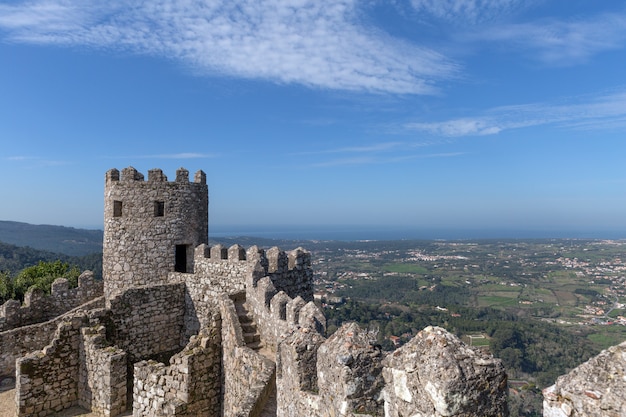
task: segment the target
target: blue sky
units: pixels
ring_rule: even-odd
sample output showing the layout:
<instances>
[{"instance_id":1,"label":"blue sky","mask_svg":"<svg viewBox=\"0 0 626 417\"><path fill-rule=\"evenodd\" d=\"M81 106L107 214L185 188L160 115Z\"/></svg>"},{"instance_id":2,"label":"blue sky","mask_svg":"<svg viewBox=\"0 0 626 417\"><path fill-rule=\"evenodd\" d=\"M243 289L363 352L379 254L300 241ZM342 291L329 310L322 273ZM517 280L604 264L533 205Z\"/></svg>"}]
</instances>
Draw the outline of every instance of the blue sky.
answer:
<instances>
[{"instance_id":1,"label":"blue sky","mask_svg":"<svg viewBox=\"0 0 626 417\"><path fill-rule=\"evenodd\" d=\"M498 0L326 1L297 0L171 1L32 0L0 2L0 219L81 227L101 227L104 172L132 165L141 172L160 167L172 180L178 167L207 172L210 192L210 222L214 225L383 225L412 228L626 231L626 5L617 1Z\"/></svg>"}]
</instances>

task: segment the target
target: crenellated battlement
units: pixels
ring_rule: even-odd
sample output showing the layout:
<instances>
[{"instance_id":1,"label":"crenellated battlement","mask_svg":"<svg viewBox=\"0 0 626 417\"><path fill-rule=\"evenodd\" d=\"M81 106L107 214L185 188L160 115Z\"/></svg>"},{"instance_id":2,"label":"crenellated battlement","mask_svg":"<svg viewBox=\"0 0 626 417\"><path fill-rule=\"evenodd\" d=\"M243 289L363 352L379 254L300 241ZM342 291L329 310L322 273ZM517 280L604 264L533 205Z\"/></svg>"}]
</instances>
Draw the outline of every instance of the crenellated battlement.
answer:
<instances>
[{"instance_id":1,"label":"crenellated battlement","mask_svg":"<svg viewBox=\"0 0 626 417\"><path fill-rule=\"evenodd\" d=\"M244 293L248 304L257 322L262 339L273 349L283 337L296 326L308 326L321 332L326 328L325 319L323 314L312 301L312 277L310 253L300 248L287 252L276 247L266 250L253 246L246 250L241 245L234 245L228 248L218 244L213 246L202 244L194 249L194 274L180 274L185 281L188 289L190 310L196 311L196 315L188 317L188 329L198 329L202 327L202 320L193 317L202 317L210 306L216 304L219 294L234 295Z\"/></svg>"},{"instance_id":2,"label":"crenellated battlement","mask_svg":"<svg viewBox=\"0 0 626 417\"><path fill-rule=\"evenodd\" d=\"M132 182L145 182L145 176L133 167L126 167L121 172L117 169L113 168L106 172L105 177L105 181L106 185L118 182L123 182L127 183ZM148 170L148 183L168 183L168 178L160 168ZM184 168L181 168L176 171L176 180L171 184L180 184L189 183L189 171ZM202 170L198 170L194 176L193 183L200 184L206 184L206 175Z\"/></svg>"},{"instance_id":3,"label":"crenellated battlement","mask_svg":"<svg viewBox=\"0 0 626 417\"><path fill-rule=\"evenodd\" d=\"M347 323L327 339L314 332L298 331L291 334L280 344L277 359L278 415L305 415L313 417L327 416L327 410L334 410L336 415L349 416L363 415L396 417L405 416L464 416L501 417L507 415L507 376L500 361L466 345L453 335L441 328L427 327L405 346L386 355L375 342L375 335L353 323Z\"/></svg>"},{"instance_id":4,"label":"crenellated battlement","mask_svg":"<svg viewBox=\"0 0 626 417\"><path fill-rule=\"evenodd\" d=\"M291 297L284 291L277 289L269 275L257 280L255 287L250 281L246 287L246 301L255 318L261 338L269 349L275 350L284 338L298 328L306 328L324 335L326 328L326 320L324 314L313 301L305 301L301 296Z\"/></svg>"},{"instance_id":5,"label":"crenellated battlement","mask_svg":"<svg viewBox=\"0 0 626 417\"><path fill-rule=\"evenodd\" d=\"M271 248L266 251L254 245L247 250L239 245L233 245L229 249L220 244L212 246L204 244L195 248L194 255L194 271L202 275L211 275L227 279L251 275L252 279L250 283L253 287L257 287L257 281L264 277L268 276L275 287L280 291L284 291L292 298L300 296L309 301L313 299L313 285L310 253L301 248L286 252L276 247ZM243 289L244 281L236 287Z\"/></svg>"},{"instance_id":6,"label":"crenellated battlement","mask_svg":"<svg viewBox=\"0 0 626 417\"><path fill-rule=\"evenodd\" d=\"M9 300L0 307L0 332L49 320L83 304L103 294L103 282L95 280L91 271L85 271L78 277L78 286L70 289L68 280L64 278L58 278L51 284L51 295L46 295L39 289L30 289L25 295L23 304L16 300Z\"/></svg>"}]
</instances>

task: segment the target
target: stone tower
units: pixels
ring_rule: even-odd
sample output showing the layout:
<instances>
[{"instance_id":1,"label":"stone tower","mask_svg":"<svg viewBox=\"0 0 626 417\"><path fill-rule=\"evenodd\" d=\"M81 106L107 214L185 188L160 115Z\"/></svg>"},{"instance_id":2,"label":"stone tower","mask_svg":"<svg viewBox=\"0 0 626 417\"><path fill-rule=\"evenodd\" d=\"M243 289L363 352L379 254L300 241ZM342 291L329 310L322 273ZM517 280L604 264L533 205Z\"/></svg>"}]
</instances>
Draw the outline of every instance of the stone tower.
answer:
<instances>
[{"instance_id":1,"label":"stone tower","mask_svg":"<svg viewBox=\"0 0 626 417\"><path fill-rule=\"evenodd\" d=\"M145 285L166 284L169 272L192 272L194 248L199 244L208 243L208 190L205 173L201 171L196 172L193 183L189 181L189 172L183 168L177 170L175 181L170 182L160 169L149 170L148 180L132 166L122 170L112 169L107 172L105 178L103 265L104 291L107 301L113 296L128 288Z\"/></svg>"}]
</instances>

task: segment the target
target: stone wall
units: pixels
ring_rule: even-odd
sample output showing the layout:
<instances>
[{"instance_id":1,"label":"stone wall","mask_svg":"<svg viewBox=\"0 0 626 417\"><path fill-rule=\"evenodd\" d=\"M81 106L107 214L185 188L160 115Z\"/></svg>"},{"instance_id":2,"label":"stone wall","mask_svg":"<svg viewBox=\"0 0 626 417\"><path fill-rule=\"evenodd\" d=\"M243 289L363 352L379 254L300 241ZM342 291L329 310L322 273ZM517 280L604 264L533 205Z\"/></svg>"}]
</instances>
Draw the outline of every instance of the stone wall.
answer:
<instances>
[{"instance_id":1,"label":"stone wall","mask_svg":"<svg viewBox=\"0 0 626 417\"><path fill-rule=\"evenodd\" d=\"M211 327L203 329L198 336L194 336L184 350L170 359L169 366L155 361L143 361L135 364L134 371L133 416L199 416L216 417L221 416L221 339L219 321L214 314Z\"/></svg>"},{"instance_id":2,"label":"stone wall","mask_svg":"<svg viewBox=\"0 0 626 417\"><path fill-rule=\"evenodd\" d=\"M245 278L250 268L250 264L246 259L245 253L241 247L237 245L227 249L220 245L210 247L204 244L198 246L195 250L193 274L171 274L170 281L181 281L186 285L185 302L186 309L185 316L186 341L191 336L197 333L207 324L206 320L211 317L213 312L219 309L218 301L221 294L233 294L243 291L245 287Z\"/></svg>"},{"instance_id":3,"label":"stone wall","mask_svg":"<svg viewBox=\"0 0 626 417\"><path fill-rule=\"evenodd\" d=\"M148 358L153 355L169 352L180 351L184 324L185 298L185 291L184 284L170 284L135 288L130 289L110 300L111 312L110 318L111 324L107 331L107 339L120 348L128 353L130 361L134 362Z\"/></svg>"},{"instance_id":4,"label":"stone wall","mask_svg":"<svg viewBox=\"0 0 626 417\"><path fill-rule=\"evenodd\" d=\"M127 355L123 350L111 345L106 339L106 328L101 324L92 324L88 327L81 328L81 342L79 348L80 365L78 391L78 404L84 408L99 415L109 417L118 415L126 410L127 402Z\"/></svg>"},{"instance_id":5,"label":"stone wall","mask_svg":"<svg viewBox=\"0 0 626 417\"><path fill-rule=\"evenodd\" d=\"M85 271L78 277L78 287L70 289L67 279L59 278L52 283L51 294L47 296L37 289L26 292L23 306L17 300L9 300L0 307L0 332L49 320L59 316L95 298L102 296L103 292L103 282L94 279L92 271Z\"/></svg>"},{"instance_id":6,"label":"stone wall","mask_svg":"<svg viewBox=\"0 0 626 417\"><path fill-rule=\"evenodd\" d=\"M277 362L278 416L303 415L314 417L376 415L390 417L411 416L434 417L507 417L507 378L500 361L464 345L459 339L440 328L428 327L405 346L385 356L378 347L371 342L374 338L354 324L346 324L326 341L315 332L303 328L289 336L279 347Z\"/></svg>"},{"instance_id":7,"label":"stone wall","mask_svg":"<svg viewBox=\"0 0 626 417\"><path fill-rule=\"evenodd\" d=\"M318 349L326 339L318 333L307 328L301 328L290 335L279 345L276 359L277 410L277 416L308 416L312 417L323 416L324 411L331 411L324 406L322 398L319 394L317 362Z\"/></svg>"},{"instance_id":8,"label":"stone wall","mask_svg":"<svg viewBox=\"0 0 626 417\"><path fill-rule=\"evenodd\" d=\"M88 323L86 315L80 313L73 316L66 317L59 325L50 344L40 351L33 352L17 360L16 385L16 399L18 407L18 416L23 417L53 415L78 403L78 386L80 362L78 352L80 340L80 328Z\"/></svg>"},{"instance_id":9,"label":"stone wall","mask_svg":"<svg viewBox=\"0 0 626 417\"><path fill-rule=\"evenodd\" d=\"M16 359L25 355L30 352L43 349L46 345L50 344L52 340L59 323L65 320L65 316L73 314L80 311L86 311L96 308L100 308L104 306L104 297L99 297L72 310L64 315L42 323L22 327L2 332L0 332L0 376L10 376L15 374L15 363Z\"/></svg>"},{"instance_id":10,"label":"stone wall","mask_svg":"<svg viewBox=\"0 0 626 417\"><path fill-rule=\"evenodd\" d=\"M218 245L212 247L202 244L194 250L194 274L170 274L169 282L184 282L186 286L186 313L185 317L186 339L197 333L203 325L203 317L210 317L209 311L217 309L217 301L221 294L233 295L246 290L263 337L275 348L277 340L289 329L289 321L286 315L286 304L297 297L297 302L290 304L291 325L299 321L298 311L306 304L301 301L312 301L313 286L310 254L299 248L288 253L272 247L267 252L254 246L245 251L243 247L235 244L229 248ZM320 310L316 315L321 330L325 325L323 314ZM313 313L315 309L309 307L306 311ZM270 300L281 291L277 299ZM275 303L273 311L270 302ZM259 288L257 284L264 279Z\"/></svg>"},{"instance_id":11,"label":"stone wall","mask_svg":"<svg viewBox=\"0 0 626 417\"><path fill-rule=\"evenodd\" d=\"M316 332L306 328L302 328L288 337L279 347L279 353L277 358L278 416L304 415L319 417L330 415L343 416L363 415L383 416L383 403L382 352L379 346L374 345L367 331L362 330L354 322L343 326L327 340Z\"/></svg>"},{"instance_id":12,"label":"stone wall","mask_svg":"<svg viewBox=\"0 0 626 417\"><path fill-rule=\"evenodd\" d=\"M382 365L383 353L380 346L375 344L376 338L353 322L338 329L318 350L317 361L319 393L327 407L340 411L343 416L350 412L375 416L383 416L383 396L382 392L384 384L382 373Z\"/></svg>"},{"instance_id":13,"label":"stone wall","mask_svg":"<svg viewBox=\"0 0 626 417\"><path fill-rule=\"evenodd\" d=\"M265 253L268 263L267 276L268 274L273 284L279 291L283 291L291 298L301 297L306 301L312 301L314 289L313 284L313 272L311 268L311 254L300 247L287 253L282 251L278 247L273 247Z\"/></svg>"},{"instance_id":14,"label":"stone wall","mask_svg":"<svg viewBox=\"0 0 626 417\"><path fill-rule=\"evenodd\" d=\"M621 417L626 416L626 341L618 345L603 351L597 356L579 366L566 375L559 377L554 385L544 390L544 417Z\"/></svg>"},{"instance_id":15,"label":"stone wall","mask_svg":"<svg viewBox=\"0 0 626 417\"><path fill-rule=\"evenodd\" d=\"M242 417L257 416L265 403L267 393L273 386L275 379L275 364L271 361L246 346L233 301L228 296L224 295L220 298L220 312L222 317L223 365L223 417Z\"/></svg>"},{"instance_id":16,"label":"stone wall","mask_svg":"<svg viewBox=\"0 0 626 417\"><path fill-rule=\"evenodd\" d=\"M279 343L298 326L311 328L320 333L325 333L326 323L324 314L312 301L306 302L298 296L292 300L284 291L278 291L268 276L257 281L254 287L250 282L246 288L246 301L255 318L258 330L265 345L271 350L275 351Z\"/></svg>"},{"instance_id":17,"label":"stone wall","mask_svg":"<svg viewBox=\"0 0 626 417\"><path fill-rule=\"evenodd\" d=\"M386 385L384 393L385 401L385 417L394 417L419 415L426 417L472 417L476 416L489 417L508 416L507 399L507 377L501 361L468 346L453 335L439 327L427 327L416 335L411 341L386 357L383 372Z\"/></svg>"},{"instance_id":18,"label":"stone wall","mask_svg":"<svg viewBox=\"0 0 626 417\"><path fill-rule=\"evenodd\" d=\"M105 280L105 295L108 299L128 288L147 285L167 284L169 272L193 272L193 249L200 244L208 242L208 191L205 174L199 170L195 175L194 182L189 182L189 172L182 168L176 171L176 181L169 182L161 170L157 169L149 171L148 180L144 182L144 176L129 166L120 172L115 169L107 171L105 179L105 216L103 250L103 276Z\"/></svg>"}]
</instances>

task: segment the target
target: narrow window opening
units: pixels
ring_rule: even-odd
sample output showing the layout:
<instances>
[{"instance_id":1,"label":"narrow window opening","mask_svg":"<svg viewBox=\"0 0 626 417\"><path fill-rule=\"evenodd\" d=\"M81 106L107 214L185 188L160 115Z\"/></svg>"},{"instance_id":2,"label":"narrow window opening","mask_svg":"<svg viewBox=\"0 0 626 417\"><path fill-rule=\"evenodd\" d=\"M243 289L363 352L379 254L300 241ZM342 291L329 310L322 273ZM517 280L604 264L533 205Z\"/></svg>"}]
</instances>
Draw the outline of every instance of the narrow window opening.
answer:
<instances>
[{"instance_id":1,"label":"narrow window opening","mask_svg":"<svg viewBox=\"0 0 626 417\"><path fill-rule=\"evenodd\" d=\"M175 254L175 271L185 273L187 272L187 245L176 245Z\"/></svg>"},{"instance_id":2,"label":"narrow window opening","mask_svg":"<svg viewBox=\"0 0 626 417\"><path fill-rule=\"evenodd\" d=\"M122 215L122 201L114 200L113 205L113 216L116 217L121 217Z\"/></svg>"},{"instance_id":3,"label":"narrow window opening","mask_svg":"<svg viewBox=\"0 0 626 417\"><path fill-rule=\"evenodd\" d=\"M157 217L163 217L164 215L165 208L164 203L163 201L155 201L154 204L154 216Z\"/></svg>"}]
</instances>

